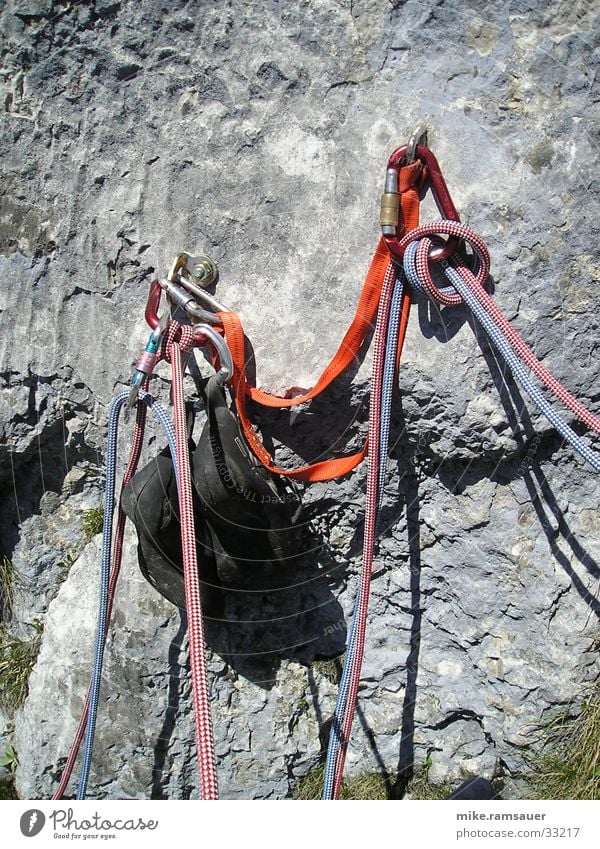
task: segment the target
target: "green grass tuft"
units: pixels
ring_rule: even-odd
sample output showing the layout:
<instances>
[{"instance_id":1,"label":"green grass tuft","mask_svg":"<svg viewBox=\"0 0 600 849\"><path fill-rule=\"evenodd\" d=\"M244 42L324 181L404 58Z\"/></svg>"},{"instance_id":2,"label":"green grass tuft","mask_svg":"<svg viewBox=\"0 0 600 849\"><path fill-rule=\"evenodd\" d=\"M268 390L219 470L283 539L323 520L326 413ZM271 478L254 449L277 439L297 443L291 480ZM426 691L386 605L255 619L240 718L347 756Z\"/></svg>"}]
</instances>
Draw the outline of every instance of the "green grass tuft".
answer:
<instances>
[{"instance_id":1,"label":"green grass tuft","mask_svg":"<svg viewBox=\"0 0 600 849\"><path fill-rule=\"evenodd\" d=\"M13 778L10 778L5 780L0 779L0 800L17 800L18 798L15 787Z\"/></svg>"},{"instance_id":2,"label":"green grass tuft","mask_svg":"<svg viewBox=\"0 0 600 849\"><path fill-rule=\"evenodd\" d=\"M0 628L0 707L8 713L13 714L24 702L28 692L28 680L39 651L43 627L38 619L32 625L34 633L28 640L22 640L13 636L4 628Z\"/></svg>"},{"instance_id":3,"label":"green grass tuft","mask_svg":"<svg viewBox=\"0 0 600 849\"><path fill-rule=\"evenodd\" d=\"M379 773L364 773L344 781L341 786L340 799L345 800L391 800L397 798L394 791L397 783L397 776L385 776ZM428 779L428 772L431 761L426 761L415 773L414 777L408 782L404 795L411 799L444 799L450 791L447 787L432 785ZM323 787L324 767L317 767L301 779L293 797L298 800L317 800L321 798Z\"/></svg>"},{"instance_id":4,"label":"green grass tuft","mask_svg":"<svg viewBox=\"0 0 600 849\"><path fill-rule=\"evenodd\" d=\"M386 789L385 780L382 776L376 773L366 773L343 782L340 794L340 799L367 799L371 800L388 798ZM324 767L318 767L310 772L300 780L294 798L300 800L317 800L321 798L323 787Z\"/></svg>"},{"instance_id":5,"label":"green grass tuft","mask_svg":"<svg viewBox=\"0 0 600 849\"><path fill-rule=\"evenodd\" d=\"M102 531L104 515L104 510L102 506L87 510L84 514L82 521L82 529L87 539L89 540Z\"/></svg>"},{"instance_id":6,"label":"green grass tuft","mask_svg":"<svg viewBox=\"0 0 600 849\"><path fill-rule=\"evenodd\" d=\"M12 617L14 605L14 595L16 580L16 570L12 561L3 554L0 557L0 621L7 621Z\"/></svg>"},{"instance_id":7,"label":"green grass tuft","mask_svg":"<svg viewBox=\"0 0 600 849\"><path fill-rule=\"evenodd\" d=\"M586 702L577 716L561 714L544 727L546 738L545 751L531 763L532 770L526 777L532 789L532 798L554 800L600 800L600 683Z\"/></svg>"},{"instance_id":8,"label":"green grass tuft","mask_svg":"<svg viewBox=\"0 0 600 849\"><path fill-rule=\"evenodd\" d=\"M432 784L428 776L432 761L429 755L426 761L417 769L412 777L407 784L403 798L414 800L439 800L446 799L449 794L456 788L446 784L440 785Z\"/></svg>"}]
</instances>

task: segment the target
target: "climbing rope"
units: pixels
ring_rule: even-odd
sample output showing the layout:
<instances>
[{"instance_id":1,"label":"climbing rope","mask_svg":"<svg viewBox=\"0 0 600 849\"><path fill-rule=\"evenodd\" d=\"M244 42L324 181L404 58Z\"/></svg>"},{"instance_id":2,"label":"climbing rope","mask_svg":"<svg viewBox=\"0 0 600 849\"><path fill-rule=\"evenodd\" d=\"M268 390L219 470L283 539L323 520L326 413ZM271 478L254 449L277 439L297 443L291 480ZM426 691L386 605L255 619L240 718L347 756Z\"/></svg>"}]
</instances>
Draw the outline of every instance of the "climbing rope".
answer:
<instances>
[{"instance_id":1,"label":"climbing rope","mask_svg":"<svg viewBox=\"0 0 600 849\"><path fill-rule=\"evenodd\" d=\"M489 257L486 247L479 237L463 225L442 221L419 228L405 238L404 270L412 286L424 292L431 298L443 304L466 303L494 346L504 359L514 376L553 426L596 471L600 471L600 456L564 420L547 401L528 375L528 368L539 378L555 397L561 401L582 421L595 431L600 434L600 420L584 407L539 361L533 352L512 326L483 287L489 271ZM472 246L478 261L476 273L471 270L460 257L455 257L443 265L444 274L452 285L440 290L431 277L427 257L432 244L431 234L451 233L464 239Z\"/></svg>"},{"instance_id":2,"label":"climbing rope","mask_svg":"<svg viewBox=\"0 0 600 849\"><path fill-rule=\"evenodd\" d=\"M439 234L449 234L464 239L472 248L479 263L475 276L458 254L453 254L453 262L471 291L481 305L492 318L500 330L523 361L559 400L590 428L600 435L600 419L592 413L561 384L535 356L531 349L512 326L493 299L483 287L489 273L490 261L487 247L481 238L467 227L455 221L447 221L443 220L417 228L403 238L401 244L404 248L416 240L421 242L415 258L416 271L419 281L430 296L441 303L450 305L461 303L464 297L461 293L444 292L435 285L429 269L428 252L433 247L430 237Z\"/></svg>"},{"instance_id":3,"label":"climbing rope","mask_svg":"<svg viewBox=\"0 0 600 849\"><path fill-rule=\"evenodd\" d=\"M382 287L374 336L373 361L370 391L367 486L361 572L347 644L347 651L331 728L324 777L323 799L338 799L340 790L347 747L356 707L357 696L365 645L366 627L377 518L386 471L392 401L395 378L405 338L410 306L410 295L394 266L390 264ZM385 205L397 206L396 190L406 185L406 169L414 169L415 162L406 163L406 146L395 151L390 158L386 175L386 190L382 199L382 230L391 257L396 255L397 234L415 229L418 223L419 209L419 194L412 192L402 205L403 216L401 221L383 214ZM427 171L413 177L413 182L423 185L427 179L441 213L458 218L435 157L428 150L426 159Z\"/></svg>"},{"instance_id":4,"label":"climbing rope","mask_svg":"<svg viewBox=\"0 0 600 849\"><path fill-rule=\"evenodd\" d=\"M117 525L116 529L108 594L108 602L106 618L105 639L111 616L121 566L123 542L126 516L119 503ZM65 793L73 771L86 728L89 708L90 692L88 688L84 706L72 745L56 791L53 796L54 800L62 799ZM122 489L126 486L136 472L140 457L143 444L143 439L148 401L137 406L137 411L132 448L129 462L122 481Z\"/></svg>"},{"instance_id":5,"label":"climbing rope","mask_svg":"<svg viewBox=\"0 0 600 849\"><path fill-rule=\"evenodd\" d=\"M454 221L443 221L413 229L398 244L404 256L404 271L409 284L442 304L466 303L514 375L540 410L557 430L596 470L600 472L600 457L555 411L529 377L528 368L582 421L595 431L600 432L600 420L584 407L538 360L483 287L489 271L489 254L483 241L463 225ZM399 307L405 292L401 276L396 283L388 320L387 343L381 388L381 409L375 400L379 389L379 362L382 321L376 327L371 399L369 444L378 448L369 455L362 571L347 646L347 654L332 723L324 777L323 799L339 798L346 750L354 714L365 641L365 630L377 513L384 484L389 435L391 404L396 363L394 353L396 349L394 328L398 322ZM430 255L435 246L431 237L443 234L468 241L475 255L474 270L470 269L460 255L454 254L439 264L451 285L440 289L431 278ZM387 289L382 291L381 316L385 314L384 294L388 297ZM380 472L375 484L375 468Z\"/></svg>"},{"instance_id":6,"label":"climbing rope","mask_svg":"<svg viewBox=\"0 0 600 849\"><path fill-rule=\"evenodd\" d=\"M386 464L389 435L389 421L397 350L402 351L408 320L410 300L401 279L397 280L396 267L390 264L382 292L373 342L373 362L370 389L369 432L369 447L362 566L347 647L347 651L331 728L324 778L323 799L336 799L339 795L347 746L354 717L365 643L367 617L380 489Z\"/></svg>"},{"instance_id":7,"label":"climbing rope","mask_svg":"<svg viewBox=\"0 0 600 849\"><path fill-rule=\"evenodd\" d=\"M188 625L189 649L200 782L199 794L201 799L214 800L218 798L215 752L206 661L204 649L204 633L198 570L195 527L186 420L181 350L193 346L193 329L184 325L180 328L181 336L178 342L174 334L169 336L167 342L167 358L172 364L172 392L176 446L177 467L179 471L178 489L185 596Z\"/></svg>"},{"instance_id":8,"label":"climbing rope","mask_svg":"<svg viewBox=\"0 0 600 849\"><path fill-rule=\"evenodd\" d=\"M170 321L160 352L155 348L156 356L149 372L160 358L170 361L173 369L174 427L163 407L135 382L135 397L144 402L138 408L134 438L130 460L122 484L123 489L137 470L143 439L146 407L150 407L164 429L173 461L178 488L182 536L183 561L195 714L199 764L200 797L204 799L218 799L214 746L205 661L202 615L200 600L186 422L181 352L205 341L205 335L194 333L194 329ZM119 416L124 405L131 400L131 392L122 392L114 399L109 412L104 502L105 506L102 548L100 594L96 643L92 676L82 715L69 756L54 798L62 798L68 784L84 734L85 740L77 798L85 798L89 776L97 716L104 652L114 597L121 564L125 515L120 507L110 568L115 498L116 452Z\"/></svg>"},{"instance_id":9,"label":"climbing rope","mask_svg":"<svg viewBox=\"0 0 600 849\"><path fill-rule=\"evenodd\" d=\"M129 392L125 391L116 396L109 410L106 462L106 476L104 494L104 516L101 563L100 593L93 669L87 703L87 717L85 727L85 737L77 799L85 799L91 761L96 724L104 654L108 626L109 594L113 519L115 496L116 455L119 417L122 409L129 397ZM172 425L164 408L151 396L140 390L139 399L152 410L165 433L174 458L176 443Z\"/></svg>"},{"instance_id":10,"label":"climbing rope","mask_svg":"<svg viewBox=\"0 0 600 849\"><path fill-rule=\"evenodd\" d=\"M405 281L403 272L400 268L397 272L391 301L386 340L385 358L382 382L381 417L381 425L379 437L379 454L378 509L380 509L386 475L388 454L392 404L394 393L397 368L397 354L401 320L403 307L408 310L410 302L409 298L405 296Z\"/></svg>"}]
</instances>

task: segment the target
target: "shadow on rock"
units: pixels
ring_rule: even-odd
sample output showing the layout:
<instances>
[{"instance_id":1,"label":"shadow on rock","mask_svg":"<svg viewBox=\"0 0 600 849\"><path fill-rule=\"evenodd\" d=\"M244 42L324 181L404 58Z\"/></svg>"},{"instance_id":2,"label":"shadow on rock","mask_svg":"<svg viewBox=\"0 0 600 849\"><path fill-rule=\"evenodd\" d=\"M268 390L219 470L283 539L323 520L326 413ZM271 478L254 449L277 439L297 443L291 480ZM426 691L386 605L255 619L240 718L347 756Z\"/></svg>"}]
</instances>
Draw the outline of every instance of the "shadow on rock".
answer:
<instances>
[{"instance_id":1,"label":"shadow on rock","mask_svg":"<svg viewBox=\"0 0 600 849\"><path fill-rule=\"evenodd\" d=\"M515 439L520 447L518 455L499 465L495 477L504 480L513 480L522 477L539 522L553 556L569 576L573 586L596 616L600 618L600 602L585 585L572 566L572 558L576 559L596 582L600 577L600 564L589 554L570 528L541 466L541 461L550 459L564 442L556 432L542 435L537 433L531 421L524 398L518 385L504 364L500 362L487 340L478 336L478 341L500 398ZM573 429L578 431L583 428L575 422Z\"/></svg>"}]
</instances>

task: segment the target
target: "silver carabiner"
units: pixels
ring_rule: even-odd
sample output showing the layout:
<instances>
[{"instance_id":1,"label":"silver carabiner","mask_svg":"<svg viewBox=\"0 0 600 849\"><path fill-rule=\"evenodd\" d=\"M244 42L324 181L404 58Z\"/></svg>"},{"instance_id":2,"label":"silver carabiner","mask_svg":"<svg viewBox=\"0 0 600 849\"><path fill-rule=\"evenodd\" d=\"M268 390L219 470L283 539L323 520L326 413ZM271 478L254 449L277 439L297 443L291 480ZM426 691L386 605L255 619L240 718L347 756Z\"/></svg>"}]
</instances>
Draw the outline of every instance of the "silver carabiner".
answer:
<instances>
[{"instance_id":1,"label":"silver carabiner","mask_svg":"<svg viewBox=\"0 0 600 849\"><path fill-rule=\"evenodd\" d=\"M182 277L179 280L180 285L191 295L193 295L196 301L202 303L210 310L214 312L231 312L230 308L221 303L210 294L194 284Z\"/></svg>"},{"instance_id":2,"label":"silver carabiner","mask_svg":"<svg viewBox=\"0 0 600 849\"><path fill-rule=\"evenodd\" d=\"M216 375L218 384L222 385L233 376L233 361L231 352L224 338L209 325L200 323L192 326L193 335L201 334L207 337L217 353L220 365L220 368Z\"/></svg>"}]
</instances>

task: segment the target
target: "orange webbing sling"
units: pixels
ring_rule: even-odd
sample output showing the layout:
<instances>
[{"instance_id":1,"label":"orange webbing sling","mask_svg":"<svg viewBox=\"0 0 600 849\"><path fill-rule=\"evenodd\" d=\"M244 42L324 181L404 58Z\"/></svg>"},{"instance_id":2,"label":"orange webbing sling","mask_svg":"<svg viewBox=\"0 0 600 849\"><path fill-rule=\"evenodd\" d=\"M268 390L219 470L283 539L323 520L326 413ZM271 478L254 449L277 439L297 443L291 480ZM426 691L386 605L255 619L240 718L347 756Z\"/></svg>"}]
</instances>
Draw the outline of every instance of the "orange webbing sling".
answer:
<instances>
[{"instance_id":1,"label":"orange webbing sling","mask_svg":"<svg viewBox=\"0 0 600 849\"><path fill-rule=\"evenodd\" d=\"M225 338L231 351L234 369L231 385L238 415L245 437L257 458L271 471L294 479L313 482L330 480L345 475L357 466L367 454L367 442L358 453L338 458L321 461L293 470L287 470L277 466L256 432L248 416L246 402L248 398L264 406L275 408L286 408L307 402L318 395L354 361L375 321L383 282L391 260L387 247L381 237L374 255L361 293L354 318L336 353L312 389L300 396L285 398L270 394L249 385L246 372L245 336L240 318L235 312L218 313L223 325ZM422 162L418 161L399 169L399 191L402 219L397 231L401 234L417 227L419 219L419 191L425 176ZM409 309L409 298L404 298L400 322L397 358L399 357L406 331Z\"/></svg>"}]
</instances>

